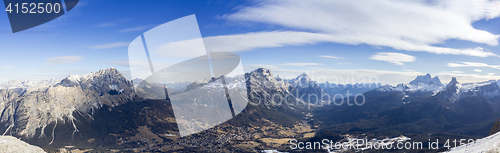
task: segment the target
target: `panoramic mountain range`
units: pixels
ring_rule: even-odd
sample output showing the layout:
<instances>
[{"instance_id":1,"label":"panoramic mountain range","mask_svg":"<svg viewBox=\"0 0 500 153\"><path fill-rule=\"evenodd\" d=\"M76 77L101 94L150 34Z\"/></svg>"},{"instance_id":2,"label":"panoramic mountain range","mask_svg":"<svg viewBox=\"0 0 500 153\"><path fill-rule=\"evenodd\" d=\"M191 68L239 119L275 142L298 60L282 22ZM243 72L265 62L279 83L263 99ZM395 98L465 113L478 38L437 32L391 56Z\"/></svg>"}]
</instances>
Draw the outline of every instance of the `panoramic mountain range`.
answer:
<instances>
[{"instance_id":1,"label":"panoramic mountain range","mask_svg":"<svg viewBox=\"0 0 500 153\"><path fill-rule=\"evenodd\" d=\"M207 130L185 137L180 136L176 119L168 96L198 88L210 91L220 85L215 78L193 82L161 85L149 83L139 79L130 80L112 67L82 76L72 75L62 79L36 82L22 81L12 81L0 84L0 132L4 135L11 135L49 151L70 146L81 149L92 149L96 151L109 151L113 149L124 151L204 151L208 152L231 151L240 152L273 149L291 151L288 143L291 138L307 141L319 140L326 138L336 141L341 141L345 139L342 135L348 135L373 138L407 136L415 140L462 138L480 138L489 134L495 122L500 116L500 80L475 83L461 83L455 78L444 85L439 78L429 75L417 76L415 80L394 86L377 84L352 84L344 85L315 82L304 73L293 79L285 80L272 74L271 70L260 68L238 77L227 78L227 86L246 86L249 105L242 112L232 119ZM321 96L331 97L336 94L344 94L349 91L353 94L363 93L363 97L348 97L324 100ZM363 105L347 105L345 101L364 100ZM190 97L194 99L203 97Z\"/></svg>"}]
</instances>

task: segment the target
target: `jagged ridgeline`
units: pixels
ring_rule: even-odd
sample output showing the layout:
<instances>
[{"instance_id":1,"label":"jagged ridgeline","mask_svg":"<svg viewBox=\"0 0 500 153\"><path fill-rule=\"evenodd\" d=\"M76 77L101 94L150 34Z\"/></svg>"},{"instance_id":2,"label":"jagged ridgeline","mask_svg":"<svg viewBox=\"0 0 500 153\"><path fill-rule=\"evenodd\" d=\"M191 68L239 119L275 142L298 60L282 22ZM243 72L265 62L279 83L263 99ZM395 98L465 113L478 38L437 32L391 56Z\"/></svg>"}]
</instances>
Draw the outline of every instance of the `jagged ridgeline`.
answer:
<instances>
[{"instance_id":1,"label":"jagged ridgeline","mask_svg":"<svg viewBox=\"0 0 500 153\"><path fill-rule=\"evenodd\" d=\"M143 103L134 103L144 101L136 96L136 94L130 81L114 68L111 68L81 76L71 75L57 82L53 81L49 83L41 83L25 88L16 88L4 89L0 91L0 109L2 113L0 124L0 130L3 135L13 135L33 144L40 146L79 145L86 145L82 142L94 141L94 139L101 141L114 138L109 134L118 133L122 133L132 129L136 126L134 122L141 118L135 118L133 110L127 110L137 108L133 105L140 105ZM120 121L124 122L120 124L112 125ZM173 131L176 126L169 126ZM168 105L161 108L168 109ZM128 113L122 111L133 111Z\"/></svg>"},{"instance_id":2,"label":"jagged ridgeline","mask_svg":"<svg viewBox=\"0 0 500 153\"><path fill-rule=\"evenodd\" d=\"M18 137L27 142L45 148L54 148L66 146L75 146L83 148L138 148L153 144L159 147L168 144L197 139L208 136L220 136L220 133L210 130L179 139L177 126L170 101L166 100L148 100L158 98L156 93L142 90L158 91L154 88L162 88L167 89L168 85L152 84L141 80L139 86L141 90L134 90L133 82L129 80L114 68L100 70L100 71L81 76L71 75L61 80L30 83L22 82L2 84L4 88L0 90L0 110L2 114L0 124L0 132L5 135L10 135ZM278 105L278 99L271 99L272 95L278 94L282 97L290 93L291 85L284 81L277 81L269 70L261 68L244 75L244 80L228 79L228 87L242 82L249 89L247 95L253 98L243 112L227 122L211 129L225 127L231 129L243 128L249 131L271 123L283 127L293 127L301 123L308 110L305 103L293 96L288 96L288 101L294 105ZM202 80L187 85L186 90L196 87L210 88L213 82L209 80ZM273 130L268 135L275 135L278 130ZM142 94L145 99L139 98L138 94ZM213 141L206 143L226 143Z\"/></svg>"},{"instance_id":3,"label":"jagged ridgeline","mask_svg":"<svg viewBox=\"0 0 500 153\"><path fill-rule=\"evenodd\" d=\"M486 136L493 124L500 116L500 81L490 81L475 83L461 83L454 78L444 86L438 78L427 75L419 76L413 81L395 86L375 84L368 88L356 86L324 83L318 83L305 74L300 75L294 79L286 80L274 76L269 69L260 68L240 76L226 79L227 87L246 86L248 99L248 105L242 112L226 122L198 133L180 138L177 122L170 101L166 98L158 100L164 93L153 92L167 90L169 95L200 88L211 91L221 84L216 79L200 80L193 82L184 82L172 84L156 84L136 79L132 81L126 78L113 67L81 76L72 75L62 79L36 82L30 81L11 81L0 84L0 134L16 136L29 143L47 149L68 146L106 151L110 149L148 151L192 151L215 152L230 151L239 152L269 149L289 150L287 143L292 138L304 140L321 140L325 138L339 138L340 134L366 134L376 137L406 135L417 141L427 141L428 137L435 138L480 138ZM340 94L353 90L363 94L367 101L362 106L336 105L323 101L316 103L316 99L309 99L307 95ZM348 100L353 101L354 96L332 101ZM498 126L494 126L491 130L496 131ZM199 97L189 97L195 100ZM134 90L134 83L138 88ZM321 87L326 84L331 86Z\"/></svg>"},{"instance_id":4,"label":"jagged ridgeline","mask_svg":"<svg viewBox=\"0 0 500 153\"><path fill-rule=\"evenodd\" d=\"M331 131L335 133L367 133L371 135L382 136L397 136L402 134L412 137L412 140L419 141L427 141L427 139L440 139L446 141L446 139L458 139L481 138L488 135L493 124L500 116L500 81L493 80L489 81L474 83L460 83L456 78L452 78L450 82L445 85L442 84L437 77L432 78L429 74L424 76L419 76L414 80L409 83L405 83L394 86L387 85L377 89L364 93L366 100L364 106L354 107L345 106L335 107L331 106L318 108L313 111L318 120L323 122L321 131ZM498 130L498 127L492 127L491 132Z\"/></svg>"}]
</instances>

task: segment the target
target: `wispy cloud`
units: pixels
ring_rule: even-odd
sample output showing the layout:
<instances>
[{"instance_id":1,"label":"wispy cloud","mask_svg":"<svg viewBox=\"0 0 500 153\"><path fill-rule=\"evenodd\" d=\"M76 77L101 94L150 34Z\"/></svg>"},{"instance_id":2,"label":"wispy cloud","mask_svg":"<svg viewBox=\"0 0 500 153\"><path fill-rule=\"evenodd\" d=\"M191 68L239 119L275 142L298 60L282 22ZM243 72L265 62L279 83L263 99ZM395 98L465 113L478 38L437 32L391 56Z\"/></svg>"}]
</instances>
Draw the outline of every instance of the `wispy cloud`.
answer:
<instances>
[{"instance_id":1,"label":"wispy cloud","mask_svg":"<svg viewBox=\"0 0 500 153\"><path fill-rule=\"evenodd\" d=\"M274 31L270 32L261 32L241 34L229 35L224 35L207 37L203 38L204 44L207 51L230 52L234 52L247 51L262 48L281 47L290 45L293 46L309 44L314 44L320 42L326 42L331 40L328 40L333 38L329 35L305 32L289 31Z\"/></svg>"},{"instance_id":2,"label":"wispy cloud","mask_svg":"<svg viewBox=\"0 0 500 153\"><path fill-rule=\"evenodd\" d=\"M75 63L79 62L83 60L83 57L81 56L59 56L61 57L57 57L47 58L47 62L45 64L50 66L53 65L59 65L66 64Z\"/></svg>"},{"instance_id":3,"label":"wispy cloud","mask_svg":"<svg viewBox=\"0 0 500 153\"><path fill-rule=\"evenodd\" d=\"M5 65L7 66L3 66L0 68L5 69L10 69L16 67L12 65Z\"/></svg>"},{"instance_id":4,"label":"wispy cloud","mask_svg":"<svg viewBox=\"0 0 500 153\"><path fill-rule=\"evenodd\" d=\"M98 27L111 27L116 25L116 23L112 22L104 22L106 23L101 23L95 26Z\"/></svg>"},{"instance_id":5,"label":"wispy cloud","mask_svg":"<svg viewBox=\"0 0 500 153\"><path fill-rule=\"evenodd\" d=\"M442 72L440 73L433 74L436 76L440 76L439 77L443 82L447 82L451 80L452 77L456 77L458 82L462 83L466 83L479 82L491 80L498 80L500 77L499 75L495 76L494 73L486 75L474 74L460 73Z\"/></svg>"},{"instance_id":6,"label":"wispy cloud","mask_svg":"<svg viewBox=\"0 0 500 153\"><path fill-rule=\"evenodd\" d=\"M384 52L380 52L373 55L369 58L373 60L384 61L389 62L398 65L404 65L405 62L412 62L416 60L416 57L410 55L398 53Z\"/></svg>"},{"instance_id":7,"label":"wispy cloud","mask_svg":"<svg viewBox=\"0 0 500 153\"><path fill-rule=\"evenodd\" d=\"M352 65L352 63L344 62L339 62L336 64L341 65Z\"/></svg>"},{"instance_id":8,"label":"wispy cloud","mask_svg":"<svg viewBox=\"0 0 500 153\"><path fill-rule=\"evenodd\" d=\"M482 72L482 70L480 69L474 69L475 72Z\"/></svg>"},{"instance_id":9,"label":"wispy cloud","mask_svg":"<svg viewBox=\"0 0 500 153\"><path fill-rule=\"evenodd\" d=\"M95 27L113 27L120 24L131 20L129 19L119 19L117 20L106 22L101 23L96 25Z\"/></svg>"},{"instance_id":10,"label":"wispy cloud","mask_svg":"<svg viewBox=\"0 0 500 153\"><path fill-rule=\"evenodd\" d=\"M129 42L112 42L114 43L110 43L98 45L90 46L90 48L95 49L106 49L115 48L128 46L131 43Z\"/></svg>"},{"instance_id":11,"label":"wispy cloud","mask_svg":"<svg viewBox=\"0 0 500 153\"><path fill-rule=\"evenodd\" d=\"M458 63L448 63L447 66L450 67L484 67L489 68L500 69L500 65L490 65L485 63L469 62L460 62Z\"/></svg>"},{"instance_id":12,"label":"wispy cloud","mask_svg":"<svg viewBox=\"0 0 500 153\"><path fill-rule=\"evenodd\" d=\"M289 0L287 1L264 1L254 6L243 8L233 14L223 15L224 18L235 21L246 21L273 24L295 29L315 32L309 37L292 37L305 40L299 40L303 42L314 43L323 41L348 44L367 44L375 46L387 46L398 50L417 51L423 51L438 54L445 54L475 56L480 57L499 56L480 47L464 48L455 48L437 47L432 45L443 43L450 39L456 39L495 46L499 44L498 40L500 36L483 30L475 29L471 24L476 21L500 17L500 1L480 0L474 2L446 0L442 1L437 1L431 4L425 1L399 1L395 0L365 1L361 3L357 1L301 0ZM281 37L292 42L291 38ZM288 44L283 41L278 44ZM330 38L325 39L328 35ZM260 40L265 41L270 39Z\"/></svg>"},{"instance_id":13,"label":"wispy cloud","mask_svg":"<svg viewBox=\"0 0 500 153\"><path fill-rule=\"evenodd\" d=\"M449 71L450 73L461 74L465 72L462 71Z\"/></svg>"},{"instance_id":14,"label":"wispy cloud","mask_svg":"<svg viewBox=\"0 0 500 153\"><path fill-rule=\"evenodd\" d=\"M320 55L319 57L333 59L347 59L345 58L334 56L324 55Z\"/></svg>"},{"instance_id":15,"label":"wispy cloud","mask_svg":"<svg viewBox=\"0 0 500 153\"><path fill-rule=\"evenodd\" d=\"M324 64L316 63L284 63L279 65L294 66L313 66L322 65Z\"/></svg>"},{"instance_id":16,"label":"wispy cloud","mask_svg":"<svg viewBox=\"0 0 500 153\"><path fill-rule=\"evenodd\" d=\"M149 25L146 25L134 27L125 29L119 30L119 32L130 32L141 31L157 26L157 24L153 24Z\"/></svg>"}]
</instances>

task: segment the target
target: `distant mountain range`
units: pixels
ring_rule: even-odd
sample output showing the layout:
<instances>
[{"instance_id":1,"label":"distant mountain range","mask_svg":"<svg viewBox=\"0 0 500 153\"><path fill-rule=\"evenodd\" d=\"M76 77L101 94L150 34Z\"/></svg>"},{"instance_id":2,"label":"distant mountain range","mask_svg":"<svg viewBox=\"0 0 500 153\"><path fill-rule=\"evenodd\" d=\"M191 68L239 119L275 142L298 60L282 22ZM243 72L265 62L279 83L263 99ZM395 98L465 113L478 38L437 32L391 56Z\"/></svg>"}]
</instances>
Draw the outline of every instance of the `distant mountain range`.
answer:
<instances>
[{"instance_id":1,"label":"distant mountain range","mask_svg":"<svg viewBox=\"0 0 500 153\"><path fill-rule=\"evenodd\" d=\"M46 149L68 146L76 146L80 148L113 148L125 151L133 149L143 151L200 151L209 152L232 151L247 151L271 149L289 150L287 139L294 138L303 140L340 139L340 134L367 134L372 137L405 135L423 141L429 138L445 138L456 137L479 138L487 135L494 122L500 117L500 81L491 81L462 84L455 78L444 86L438 78L430 75L417 76L415 80L395 86L376 84L351 84L343 85L328 83L318 83L304 74L288 81L274 76L270 70L262 68L257 69L242 76L227 79L227 87L246 86L249 104L242 112L234 118L220 125L190 136L180 138L176 122L183 121L174 117L172 106L167 96L199 88L212 92L211 88L215 89L222 84L213 79L164 85L152 84L139 79L129 80L114 68L109 68L82 76L72 75L62 79L37 82L16 81L0 84L0 132L4 135L11 135ZM363 106L332 105L332 102L353 101L355 97L346 97L323 102L320 96L340 94L345 95L348 91L352 94L363 94L365 101ZM164 92L154 91L168 91L168 95ZM202 97L189 97L195 99Z\"/></svg>"}]
</instances>

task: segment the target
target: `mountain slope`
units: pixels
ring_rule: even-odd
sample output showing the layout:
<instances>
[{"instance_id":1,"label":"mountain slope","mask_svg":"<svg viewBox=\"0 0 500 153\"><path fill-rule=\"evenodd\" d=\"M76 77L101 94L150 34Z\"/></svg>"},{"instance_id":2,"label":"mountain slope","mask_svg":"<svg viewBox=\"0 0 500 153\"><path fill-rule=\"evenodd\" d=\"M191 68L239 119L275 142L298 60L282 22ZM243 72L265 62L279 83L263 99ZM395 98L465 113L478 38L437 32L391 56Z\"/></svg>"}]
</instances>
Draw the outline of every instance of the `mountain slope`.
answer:
<instances>
[{"instance_id":1,"label":"mountain slope","mask_svg":"<svg viewBox=\"0 0 500 153\"><path fill-rule=\"evenodd\" d=\"M80 131L75 123L77 121L75 114L91 119L94 112L104 106L114 107L125 103L131 101L136 97L132 87L132 83L114 68L102 70L82 76L71 76L67 77L56 84L48 87L25 93L22 95L17 95L11 91L4 91L0 92L2 99L0 110L2 113L2 117L0 121L0 132L17 136L21 136L26 139L51 137L51 139L48 144L52 143L54 139L55 128L59 125L67 124L73 130L73 134ZM47 133L48 127L52 129Z\"/></svg>"},{"instance_id":2,"label":"mountain slope","mask_svg":"<svg viewBox=\"0 0 500 153\"><path fill-rule=\"evenodd\" d=\"M329 95L333 96L337 94L343 95L347 95L348 93L354 95L358 94L362 94L371 90L376 89L382 86L380 83L366 83L346 84L337 84L326 81L325 83L321 83L319 84L321 88L323 88Z\"/></svg>"},{"instance_id":3,"label":"mountain slope","mask_svg":"<svg viewBox=\"0 0 500 153\"><path fill-rule=\"evenodd\" d=\"M330 101L331 99L324 97L331 97L328 93L323 90L316 81L311 80L309 76L307 74L303 73L295 78L288 81L292 88L290 90L295 96L299 98L303 101L307 103L314 104L320 104L320 102L325 101Z\"/></svg>"},{"instance_id":4,"label":"mountain slope","mask_svg":"<svg viewBox=\"0 0 500 153\"><path fill-rule=\"evenodd\" d=\"M164 85L151 84L144 81L138 84L135 91L133 84L115 69L108 69L82 76L68 76L57 83L42 90L27 92L21 95L11 90L0 90L0 107L2 112L1 132L18 137L32 144L46 148L55 148L67 146L76 146L81 149L114 148L125 151L134 149L144 151L207 151L211 152L229 150L250 151L256 149L263 149L286 148L286 144L275 146L270 140L300 137L315 130L308 124L307 115L314 106L305 103L291 94L291 85L284 81L275 80L270 70L260 68L244 75L243 80L230 77L226 77L227 87L231 88L242 85L248 89L249 105L243 111L234 118L213 128L188 136L180 138L178 126L173 112L172 105L168 99L153 100L139 98L138 94L151 93L149 98L158 99L156 94L146 90L167 89ZM189 86L210 91L220 86L220 82L212 81L207 81L202 84L194 82ZM178 93L168 91L170 96Z\"/></svg>"},{"instance_id":5,"label":"mountain slope","mask_svg":"<svg viewBox=\"0 0 500 153\"><path fill-rule=\"evenodd\" d=\"M480 153L485 152L490 153L499 152L500 150L500 133L497 133L481 139L476 140L474 143L472 143L453 148L446 152L453 153L458 153L469 152Z\"/></svg>"},{"instance_id":6,"label":"mountain slope","mask_svg":"<svg viewBox=\"0 0 500 153\"><path fill-rule=\"evenodd\" d=\"M289 150L288 140L294 138L306 141L317 135L312 139L319 140L323 137L340 138L340 134L359 134L366 133L371 135L392 137L404 134L415 140L426 141L428 137L477 138L484 136L496 119L500 117L500 106L497 93L500 89L496 81L467 84L461 84L454 78L445 88L436 77L420 76L410 83L393 86L386 86L363 93L363 97L348 97L329 102L322 106L305 102L304 97L325 92L317 83L303 74L292 80L283 80L274 76L269 69L260 68L241 76L224 78L228 89L246 87L248 105L233 118L219 125L185 137L179 137L178 123L184 119L176 119L173 109L174 105L166 95L171 96L183 95L182 91L169 91L166 86L137 81L131 82L115 69L110 68L82 76L69 76L50 86L21 94L10 89L0 90L0 109L2 113L0 124L0 132L22 138L26 142L46 148L54 148L66 146L76 146L83 149L87 148L116 149L123 151L159 151L163 152L184 151L221 152L225 151L240 152L270 149ZM207 93L222 92L220 77L189 83L184 91L200 90ZM206 98L201 94L193 94L187 99L195 101ZM200 107L213 107L209 101L197 101ZM361 106L354 105L354 100L360 102L365 99ZM300 83L307 84L300 87Z\"/></svg>"},{"instance_id":7,"label":"mountain slope","mask_svg":"<svg viewBox=\"0 0 500 153\"><path fill-rule=\"evenodd\" d=\"M491 126L496 119L500 117L498 102L486 96L485 91L495 91L500 89L496 84L481 83L471 84L460 84L454 77L448 85L435 94L412 90L410 86L403 84L397 87L390 87L393 89L401 89L396 91L386 91L387 87L382 87L382 90L378 89L364 93L366 100L363 106L350 106L346 105L336 106L333 105L317 108L312 112L317 120L323 123L320 132L323 133L326 131L343 134L364 133L377 136L389 137L401 135L409 136L416 141L427 141L428 137L443 140L454 138L479 138L487 135ZM348 100L353 101L353 97L343 99L344 102ZM415 96L416 93L422 94L419 96ZM343 101L339 99L337 103Z\"/></svg>"}]
</instances>

